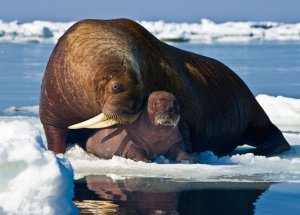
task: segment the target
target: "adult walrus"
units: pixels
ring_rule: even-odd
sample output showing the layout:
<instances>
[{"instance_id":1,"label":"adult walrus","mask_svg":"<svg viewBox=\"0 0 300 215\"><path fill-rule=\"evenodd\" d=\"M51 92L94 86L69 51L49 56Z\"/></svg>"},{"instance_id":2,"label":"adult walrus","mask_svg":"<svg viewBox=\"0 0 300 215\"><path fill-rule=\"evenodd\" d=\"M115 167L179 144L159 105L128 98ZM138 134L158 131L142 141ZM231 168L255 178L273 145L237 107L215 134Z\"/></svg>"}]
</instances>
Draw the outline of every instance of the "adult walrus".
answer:
<instances>
[{"instance_id":1,"label":"adult walrus","mask_svg":"<svg viewBox=\"0 0 300 215\"><path fill-rule=\"evenodd\" d=\"M65 152L68 133L68 126L92 118L88 123L94 123L101 127L106 127L117 123L121 124L133 122L137 118L143 98L151 92L159 90L163 90L173 93L181 105L181 117L179 125L186 151L200 151L210 150L219 156L225 155L231 152L239 145L248 144L255 147L254 153L262 155L271 155L288 150L290 147L278 128L272 124L268 117L246 85L231 69L214 59L178 49L162 42L156 38L136 22L126 19L117 19L115 20L84 20L75 24L60 38L53 51L48 62L41 88L40 107L40 116L45 132L49 149L57 153ZM79 138L81 130L75 131Z\"/></svg>"},{"instance_id":2,"label":"adult walrus","mask_svg":"<svg viewBox=\"0 0 300 215\"><path fill-rule=\"evenodd\" d=\"M164 91L155 91L150 94L145 105L142 109L137 120L128 124L120 124L106 128L102 128L97 130L87 139L86 146L87 151L101 158L108 159L112 158L115 155L120 156L134 160L148 162L158 156L164 155L173 160L179 161L184 160L197 161L197 158L194 157L183 151L180 146L182 138L178 128L178 124L180 117L179 110L179 106L175 98L171 93Z\"/></svg>"}]
</instances>

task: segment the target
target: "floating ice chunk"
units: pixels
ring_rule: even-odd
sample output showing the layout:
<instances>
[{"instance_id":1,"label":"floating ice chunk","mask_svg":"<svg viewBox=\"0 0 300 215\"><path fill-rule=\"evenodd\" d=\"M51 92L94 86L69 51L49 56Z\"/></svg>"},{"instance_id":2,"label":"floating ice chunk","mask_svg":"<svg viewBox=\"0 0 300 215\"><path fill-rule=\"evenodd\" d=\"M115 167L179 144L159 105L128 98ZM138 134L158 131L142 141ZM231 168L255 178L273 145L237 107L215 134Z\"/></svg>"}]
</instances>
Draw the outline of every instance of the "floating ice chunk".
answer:
<instances>
[{"instance_id":1,"label":"floating ice chunk","mask_svg":"<svg viewBox=\"0 0 300 215\"><path fill-rule=\"evenodd\" d=\"M203 19L198 23L169 23L162 21L138 21L142 25L158 38L162 40L179 42L190 41L204 43L223 42L230 42L241 43L258 40L266 41L275 40L300 40L300 23L291 24L272 22L232 22L216 23L207 19ZM55 43L59 38L74 22L69 22L63 23L59 22L41 21L37 20L32 22L24 23L18 23L17 21L7 22L0 20L0 41L9 42L46 42Z\"/></svg>"},{"instance_id":2,"label":"floating ice chunk","mask_svg":"<svg viewBox=\"0 0 300 215\"><path fill-rule=\"evenodd\" d=\"M273 123L277 125L300 125L300 99L289 98L280 96L275 97L267 95L258 95L256 98L257 100L266 112L270 118Z\"/></svg>"}]
</instances>

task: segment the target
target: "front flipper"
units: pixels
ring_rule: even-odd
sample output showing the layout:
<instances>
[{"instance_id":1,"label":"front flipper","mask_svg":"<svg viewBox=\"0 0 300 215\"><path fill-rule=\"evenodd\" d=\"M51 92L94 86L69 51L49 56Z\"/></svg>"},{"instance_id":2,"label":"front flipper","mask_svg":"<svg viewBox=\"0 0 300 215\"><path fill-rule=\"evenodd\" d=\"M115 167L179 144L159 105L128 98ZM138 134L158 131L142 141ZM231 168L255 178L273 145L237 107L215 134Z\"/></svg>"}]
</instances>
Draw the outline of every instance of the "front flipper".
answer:
<instances>
[{"instance_id":1,"label":"front flipper","mask_svg":"<svg viewBox=\"0 0 300 215\"><path fill-rule=\"evenodd\" d=\"M50 125L44 124L43 125L47 141L48 146L48 150L50 150L54 152L56 154L61 153L65 153L66 149L68 133L68 129L66 128L58 128Z\"/></svg>"},{"instance_id":2,"label":"front flipper","mask_svg":"<svg viewBox=\"0 0 300 215\"><path fill-rule=\"evenodd\" d=\"M190 161L194 163L200 163L200 160L196 157L184 151L180 148L180 143L178 142L171 147L167 153L167 157L171 159L172 160L181 161L185 160L186 161Z\"/></svg>"},{"instance_id":3,"label":"front flipper","mask_svg":"<svg viewBox=\"0 0 300 215\"><path fill-rule=\"evenodd\" d=\"M123 156L126 158L133 159L131 160L138 161L142 161L147 163L151 162L151 161L147 159L147 155L146 151L142 148L138 146L136 146L133 142L129 141L132 142L128 144L129 146L126 150L126 151Z\"/></svg>"},{"instance_id":4,"label":"front flipper","mask_svg":"<svg viewBox=\"0 0 300 215\"><path fill-rule=\"evenodd\" d=\"M196 157L187 153L183 151L180 151L178 155L177 156L176 160L179 161L184 161L182 160L189 161L190 161L194 163L200 163L200 160Z\"/></svg>"}]
</instances>

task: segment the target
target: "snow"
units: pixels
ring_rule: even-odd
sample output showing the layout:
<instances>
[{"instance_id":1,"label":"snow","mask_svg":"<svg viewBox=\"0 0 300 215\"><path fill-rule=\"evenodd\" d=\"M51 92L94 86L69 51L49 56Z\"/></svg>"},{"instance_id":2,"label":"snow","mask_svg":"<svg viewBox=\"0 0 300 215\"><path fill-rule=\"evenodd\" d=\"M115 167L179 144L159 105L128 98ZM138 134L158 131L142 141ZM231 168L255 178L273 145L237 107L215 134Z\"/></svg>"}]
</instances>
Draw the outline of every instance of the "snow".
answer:
<instances>
[{"instance_id":1,"label":"snow","mask_svg":"<svg viewBox=\"0 0 300 215\"><path fill-rule=\"evenodd\" d=\"M76 145L69 150L66 155L70 160L74 168L76 178L80 178L90 174L104 175L109 174L118 175L122 177L159 177L207 182L223 181L226 182L258 182L262 181L283 182L300 182L300 134L289 134L287 138L292 145L292 149L288 152L281 154L283 155L273 157L255 156L251 153L240 155L236 155L219 158L214 155L210 152L201 153L197 155L202 164L188 164L184 162L179 164L173 164L161 158L155 162L148 164L141 162L137 162L116 156L109 160L105 160L99 159L91 155L87 155L81 148ZM291 142L289 136L296 139L296 142Z\"/></svg>"},{"instance_id":2,"label":"snow","mask_svg":"<svg viewBox=\"0 0 300 215\"><path fill-rule=\"evenodd\" d=\"M258 95L256 98L263 108L266 111L272 122L278 125L299 125L300 123L300 101L299 99L289 98L281 96L274 97L266 95Z\"/></svg>"},{"instance_id":3,"label":"snow","mask_svg":"<svg viewBox=\"0 0 300 215\"><path fill-rule=\"evenodd\" d=\"M209 152L195 154L201 159L201 164L177 163L171 163L163 157L159 157L154 163L135 162L121 157L114 157L109 160L102 160L88 154L76 145L68 149L66 155L55 156L52 152L46 150L46 142L43 130L38 117L20 116L0 116L0 214L27 214L29 211L36 214L77 214L77 209L72 201L73 194L73 177L77 179L90 174L110 175L114 178L143 177L150 177L171 178L175 180L183 180L207 182L259 182L263 181L274 182L285 182L281 185L271 187L270 192L266 192L260 197L261 201L257 201L258 214L270 213L276 208L270 207L283 198L295 200L300 196L295 192L294 197L285 193L281 195L277 190L290 183L300 183L300 131L299 127L300 121L300 99L281 97L274 97L266 95L260 95L256 98L276 125L290 126L288 130L283 131L284 135L292 146L291 150L280 155L272 157L256 156L250 153L242 155L227 156L219 158ZM9 108L13 113L18 113L18 110L37 113L38 106L31 107Z\"/></svg>"},{"instance_id":4,"label":"snow","mask_svg":"<svg viewBox=\"0 0 300 215\"><path fill-rule=\"evenodd\" d=\"M298 41L300 40L300 23L293 24L273 22L232 22L216 23L207 19L202 19L197 23L170 23L162 21L137 21L142 25L159 39L167 41L175 41L180 42L187 41L201 43L212 43L216 42L225 43L243 43L253 41L285 41L289 40ZM21 43L26 42L45 43L56 43L59 38L74 22L53 22L36 20L36 21L25 23L19 23L18 21L6 22L0 19L0 42L14 42Z\"/></svg>"},{"instance_id":5,"label":"snow","mask_svg":"<svg viewBox=\"0 0 300 215\"><path fill-rule=\"evenodd\" d=\"M74 22L69 22L63 23L59 22L41 21L37 20L32 22L24 23L18 23L18 21L6 22L0 19L0 41L5 42L16 42L20 43L25 42L45 42L56 43L59 38Z\"/></svg>"},{"instance_id":6,"label":"snow","mask_svg":"<svg viewBox=\"0 0 300 215\"><path fill-rule=\"evenodd\" d=\"M43 143L40 131L41 127L37 126L37 120L24 118L15 120L1 119L0 124L0 192L0 213L21 214L62 214L75 212L78 210L72 202L73 192L73 172L70 162L65 158L56 158L52 152L48 151Z\"/></svg>"}]
</instances>

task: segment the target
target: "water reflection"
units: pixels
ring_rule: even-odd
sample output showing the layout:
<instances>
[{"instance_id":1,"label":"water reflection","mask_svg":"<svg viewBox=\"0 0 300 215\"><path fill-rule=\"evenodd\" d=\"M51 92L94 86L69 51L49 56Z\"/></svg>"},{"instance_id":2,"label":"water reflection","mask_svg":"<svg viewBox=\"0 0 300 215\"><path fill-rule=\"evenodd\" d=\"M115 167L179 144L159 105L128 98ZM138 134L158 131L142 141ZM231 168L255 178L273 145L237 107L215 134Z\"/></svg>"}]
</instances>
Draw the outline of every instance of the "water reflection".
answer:
<instances>
[{"instance_id":1,"label":"water reflection","mask_svg":"<svg viewBox=\"0 0 300 215\"><path fill-rule=\"evenodd\" d=\"M74 201L79 208L81 214L181 214L185 215L202 214L253 214L254 208L253 204L263 192L267 190L271 184L267 182L244 183L236 182L183 182L173 181L169 179L151 178L133 178L113 180L111 177L101 175L101 176L90 175L82 179L75 181L75 194Z\"/></svg>"}]
</instances>

